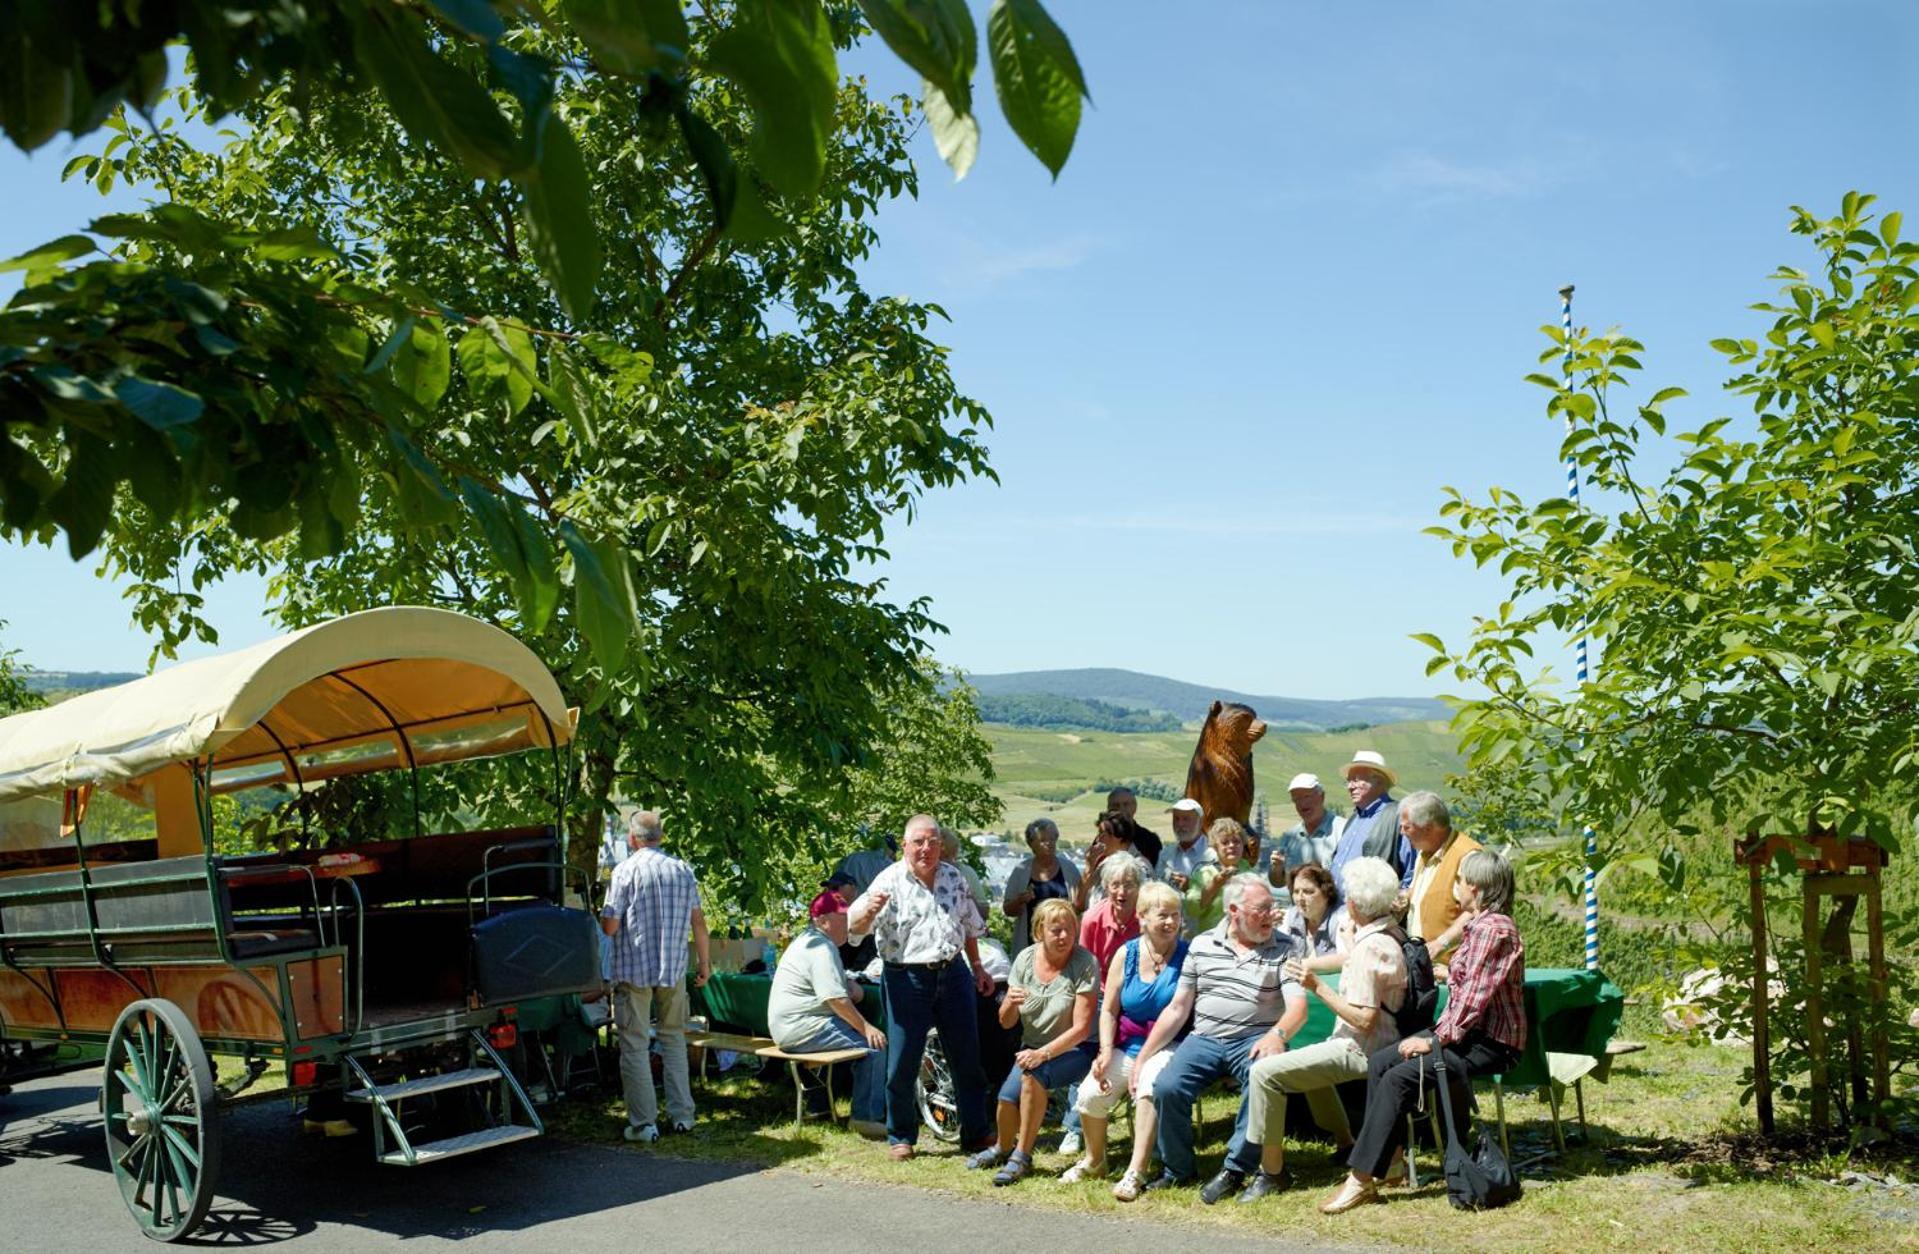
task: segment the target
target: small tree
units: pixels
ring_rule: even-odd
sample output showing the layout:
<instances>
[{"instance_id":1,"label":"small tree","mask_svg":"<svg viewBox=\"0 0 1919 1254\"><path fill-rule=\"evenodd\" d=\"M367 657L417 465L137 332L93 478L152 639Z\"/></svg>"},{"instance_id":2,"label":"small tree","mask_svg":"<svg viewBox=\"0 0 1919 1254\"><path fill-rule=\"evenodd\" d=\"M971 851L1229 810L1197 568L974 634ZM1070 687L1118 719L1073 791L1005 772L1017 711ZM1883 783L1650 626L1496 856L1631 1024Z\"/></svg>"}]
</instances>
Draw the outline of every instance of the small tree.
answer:
<instances>
[{"instance_id":1,"label":"small tree","mask_svg":"<svg viewBox=\"0 0 1919 1254\"><path fill-rule=\"evenodd\" d=\"M1510 579L1510 598L1475 625L1463 650L1421 635L1437 652L1428 672L1446 669L1484 694L1460 703L1455 726L1476 772L1516 762L1538 808L1556 808L1606 834L1598 864L1655 869L1674 900L1700 902L1686 864L1700 834L1745 831L1863 835L1894 851L1909 823L1910 799L1888 788L1919 752L1919 565L1919 427L1912 422L1919 397L1919 246L1901 240L1901 215L1868 213L1873 197L1851 192L1830 219L1795 208L1792 229L1815 246L1817 269L1779 268L1780 299L1757 307L1774 318L1761 338L1713 340L1735 370L1725 389L1750 408L1675 436L1678 463L1656 479L1647 440L1666 435L1665 406L1685 393L1667 387L1637 406L1620 403L1642 346L1616 330L1596 335L1547 327L1549 367L1570 353L1568 371L1530 376L1549 391L1548 417L1570 423L1563 449L1595 491L1586 505L1555 497L1532 504L1497 486L1480 502L1449 488L1435 535ZM1584 631L1599 651L1594 681L1571 692L1529 666L1536 645ZM1713 869L1733 884L1731 851L1723 839L1712 844ZM1711 894L1722 927L1733 893Z\"/></svg>"},{"instance_id":2,"label":"small tree","mask_svg":"<svg viewBox=\"0 0 1919 1254\"><path fill-rule=\"evenodd\" d=\"M38 708L43 702L39 694L27 686L17 663L18 650L0 648L0 717L30 709ZM0 619L0 629L5 627L5 621Z\"/></svg>"}]
</instances>

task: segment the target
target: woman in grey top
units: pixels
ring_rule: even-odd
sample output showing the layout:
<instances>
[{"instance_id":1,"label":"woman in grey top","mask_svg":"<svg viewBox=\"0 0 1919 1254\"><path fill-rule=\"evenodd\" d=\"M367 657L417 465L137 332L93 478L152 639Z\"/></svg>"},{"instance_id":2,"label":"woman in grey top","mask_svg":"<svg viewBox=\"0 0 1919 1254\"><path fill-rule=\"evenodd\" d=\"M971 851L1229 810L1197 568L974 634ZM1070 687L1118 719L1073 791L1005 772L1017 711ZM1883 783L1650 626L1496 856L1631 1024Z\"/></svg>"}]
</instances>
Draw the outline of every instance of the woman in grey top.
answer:
<instances>
[{"instance_id":1,"label":"woman in grey top","mask_svg":"<svg viewBox=\"0 0 1919 1254\"><path fill-rule=\"evenodd\" d=\"M1044 902L1035 910L1033 927L1039 939L1015 958L1007 993L1000 1006L1001 1025L1021 1024L1023 1045L998 1093L998 1141L967 1160L974 1169L999 1168L993 1180L998 1187L1014 1183L1030 1171L1032 1153L1047 1107L1049 1090L1077 1085L1088 1073L1094 1056L1091 1035L1100 976L1093 955L1077 944L1078 919L1069 903L1057 899Z\"/></svg>"},{"instance_id":2,"label":"woman in grey top","mask_svg":"<svg viewBox=\"0 0 1919 1254\"><path fill-rule=\"evenodd\" d=\"M1055 853L1060 832L1052 819L1038 818L1027 825L1024 836L1032 854L1014 868L1007 880L1003 898L1003 911L1013 921L1012 954L1021 953L1032 941L1030 921L1036 907L1048 899L1072 900L1080 880L1078 868Z\"/></svg>"}]
</instances>

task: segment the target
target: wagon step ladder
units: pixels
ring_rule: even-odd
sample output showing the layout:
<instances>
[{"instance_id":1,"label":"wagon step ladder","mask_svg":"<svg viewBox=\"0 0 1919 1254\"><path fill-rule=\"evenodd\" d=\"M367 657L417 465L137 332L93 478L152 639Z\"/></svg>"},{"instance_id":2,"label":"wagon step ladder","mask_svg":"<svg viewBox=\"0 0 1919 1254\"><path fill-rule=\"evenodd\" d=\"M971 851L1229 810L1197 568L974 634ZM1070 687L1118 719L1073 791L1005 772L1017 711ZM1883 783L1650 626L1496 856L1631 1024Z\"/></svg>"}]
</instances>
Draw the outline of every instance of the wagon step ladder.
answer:
<instances>
[{"instance_id":1,"label":"wagon step ladder","mask_svg":"<svg viewBox=\"0 0 1919 1254\"><path fill-rule=\"evenodd\" d=\"M481 1032L473 1031L468 1040L469 1067L378 1085L355 1056L343 1059L358 1087L349 1087L345 1100L370 1104L374 1111L374 1152L378 1162L399 1166L416 1166L538 1136L544 1132L543 1124L521 1085ZM443 1139L414 1145L407 1135L401 1115L405 1100L447 1090L497 1083L502 1112L515 1112L526 1121L501 1123ZM389 1137L398 1148L388 1149Z\"/></svg>"}]
</instances>

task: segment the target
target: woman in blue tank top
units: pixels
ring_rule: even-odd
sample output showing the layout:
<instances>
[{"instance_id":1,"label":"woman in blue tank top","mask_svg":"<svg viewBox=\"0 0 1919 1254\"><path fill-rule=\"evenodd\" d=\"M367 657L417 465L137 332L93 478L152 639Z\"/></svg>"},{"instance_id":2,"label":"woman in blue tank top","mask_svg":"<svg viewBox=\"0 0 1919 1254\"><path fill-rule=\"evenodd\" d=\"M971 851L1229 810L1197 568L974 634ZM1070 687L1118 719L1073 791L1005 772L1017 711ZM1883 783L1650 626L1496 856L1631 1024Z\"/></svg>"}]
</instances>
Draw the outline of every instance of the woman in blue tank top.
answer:
<instances>
[{"instance_id":1,"label":"woman in blue tank top","mask_svg":"<svg viewBox=\"0 0 1919 1254\"><path fill-rule=\"evenodd\" d=\"M1182 915L1180 894L1169 885L1154 880L1140 887L1136 906L1142 933L1115 952L1105 976L1099 1026L1099 1052L1076 1097L1087 1153L1061 1177L1066 1182L1105 1177L1107 1124L1114 1103L1131 1093L1136 1103L1132 1160L1113 1191L1117 1199L1128 1202L1137 1198L1155 1139L1156 1113L1151 1097L1153 1081L1174 1051L1162 1050L1137 1075L1133 1064L1156 1020L1174 997L1188 946L1180 937Z\"/></svg>"}]
</instances>

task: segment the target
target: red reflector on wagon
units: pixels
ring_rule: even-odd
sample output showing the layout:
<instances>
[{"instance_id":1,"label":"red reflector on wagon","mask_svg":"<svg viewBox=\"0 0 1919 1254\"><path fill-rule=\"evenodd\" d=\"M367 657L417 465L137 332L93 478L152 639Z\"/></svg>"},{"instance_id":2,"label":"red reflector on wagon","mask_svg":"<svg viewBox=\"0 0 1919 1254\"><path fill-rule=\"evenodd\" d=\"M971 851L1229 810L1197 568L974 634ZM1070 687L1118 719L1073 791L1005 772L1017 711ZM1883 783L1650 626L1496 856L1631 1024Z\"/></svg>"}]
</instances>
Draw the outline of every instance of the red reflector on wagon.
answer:
<instances>
[{"instance_id":1,"label":"red reflector on wagon","mask_svg":"<svg viewBox=\"0 0 1919 1254\"><path fill-rule=\"evenodd\" d=\"M512 1048L517 1042L517 1025L510 1021L491 1025L486 1030L487 1039L492 1046L499 1049Z\"/></svg>"},{"instance_id":2,"label":"red reflector on wagon","mask_svg":"<svg viewBox=\"0 0 1919 1254\"><path fill-rule=\"evenodd\" d=\"M317 1084L319 1063L310 1061L293 1062L291 1069L291 1082L294 1087L311 1087Z\"/></svg>"}]
</instances>

